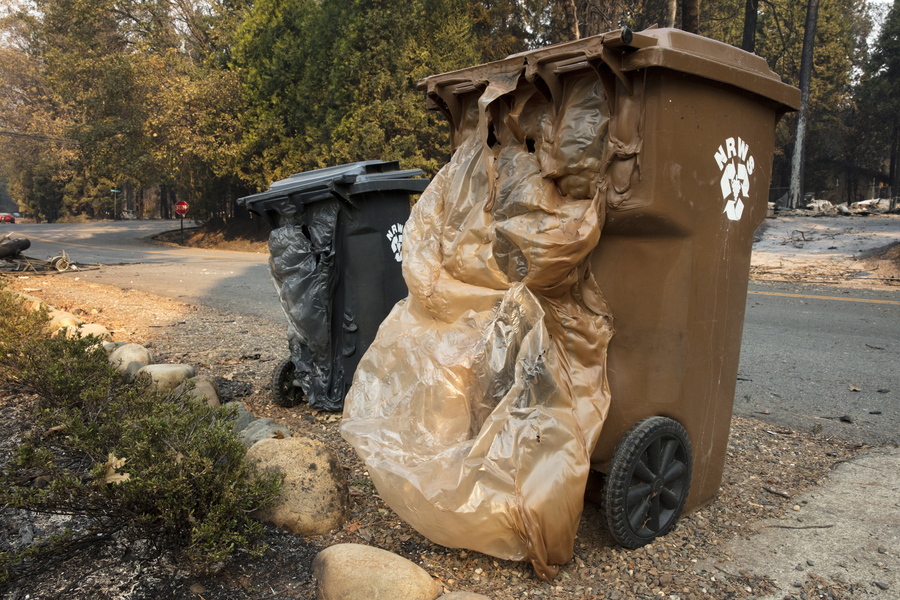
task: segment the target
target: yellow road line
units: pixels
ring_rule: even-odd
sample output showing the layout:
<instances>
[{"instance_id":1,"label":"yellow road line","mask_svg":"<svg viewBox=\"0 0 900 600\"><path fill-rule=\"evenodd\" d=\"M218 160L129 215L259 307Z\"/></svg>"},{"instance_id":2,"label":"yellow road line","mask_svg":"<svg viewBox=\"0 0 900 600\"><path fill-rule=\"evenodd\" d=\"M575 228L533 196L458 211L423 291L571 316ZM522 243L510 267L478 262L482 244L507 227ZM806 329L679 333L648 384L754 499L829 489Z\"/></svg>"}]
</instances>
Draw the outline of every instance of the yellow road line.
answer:
<instances>
[{"instance_id":1,"label":"yellow road line","mask_svg":"<svg viewBox=\"0 0 900 600\"><path fill-rule=\"evenodd\" d=\"M808 299L827 300L855 302L881 304L900 305L900 301L872 299L865 299L845 297L826 296L802 294L784 293L756 291L748 291L748 294L788 297Z\"/></svg>"},{"instance_id":2,"label":"yellow road line","mask_svg":"<svg viewBox=\"0 0 900 600\"><path fill-rule=\"evenodd\" d=\"M56 244L60 246L86 248L94 250L120 252L139 255L147 254L152 255L173 256L178 257L178 252L186 252L191 254L196 257L206 257L210 251L205 249L191 248L183 247L179 249L174 247L172 250L149 250L141 248L130 249L126 248L116 248L69 242L64 242L43 238L36 236L29 236L29 239L47 243ZM241 262L253 263L257 260L241 257ZM250 253L236 251L235 255Z\"/></svg>"}]
</instances>

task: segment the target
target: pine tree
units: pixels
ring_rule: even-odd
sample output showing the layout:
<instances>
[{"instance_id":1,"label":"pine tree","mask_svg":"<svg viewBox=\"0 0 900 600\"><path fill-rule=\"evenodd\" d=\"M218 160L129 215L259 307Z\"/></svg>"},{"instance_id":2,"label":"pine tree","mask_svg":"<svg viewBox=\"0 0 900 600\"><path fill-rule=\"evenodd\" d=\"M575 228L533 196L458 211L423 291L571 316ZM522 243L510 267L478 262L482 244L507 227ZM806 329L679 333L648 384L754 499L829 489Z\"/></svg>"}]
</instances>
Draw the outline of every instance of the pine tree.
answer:
<instances>
[{"instance_id":1,"label":"pine tree","mask_svg":"<svg viewBox=\"0 0 900 600\"><path fill-rule=\"evenodd\" d=\"M864 134L869 146L874 152L874 168L887 171L893 209L897 204L897 200L900 195L900 0L895 0L887 16L865 68L865 78L860 87L860 103L867 112L869 117Z\"/></svg>"},{"instance_id":2,"label":"pine tree","mask_svg":"<svg viewBox=\"0 0 900 600\"><path fill-rule=\"evenodd\" d=\"M5 48L1 68L17 65L30 69L37 85L1 87L5 99L11 94L25 94L19 101L8 101L7 119L18 119L20 126L55 130L55 138L68 138L78 143L60 146L30 144L28 152L8 142L0 145L0 158L11 176L12 190L21 204L33 207L39 219L65 214L84 214L95 217L108 216L121 206L109 190L122 188L133 201L140 189L158 185L172 189L191 201L197 216L229 212L235 173L235 140L239 134L234 115L241 113L236 77L226 69L227 35L240 2L233 1L210 3L199 0L35 0L18 14L3 21L4 42L16 41ZM34 182L45 182L38 196Z\"/></svg>"},{"instance_id":3,"label":"pine tree","mask_svg":"<svg viewBox=\"0 0 900 600\"><path fill-rule=\"evenodd\" d=\"M380 0L259 0L239 30L233 63L243 76L245 94L250 108L243 122L247 132L243 149L250 166L242 175L258 188L294 172L368 159L401 160L404 167L420 167L433 174L449 157L448 134L442 117L426 111L424 97L415 87L420 78L480 62L467 2L460 0L415 0L401 4Z\"/></svg>"}]
</instances>

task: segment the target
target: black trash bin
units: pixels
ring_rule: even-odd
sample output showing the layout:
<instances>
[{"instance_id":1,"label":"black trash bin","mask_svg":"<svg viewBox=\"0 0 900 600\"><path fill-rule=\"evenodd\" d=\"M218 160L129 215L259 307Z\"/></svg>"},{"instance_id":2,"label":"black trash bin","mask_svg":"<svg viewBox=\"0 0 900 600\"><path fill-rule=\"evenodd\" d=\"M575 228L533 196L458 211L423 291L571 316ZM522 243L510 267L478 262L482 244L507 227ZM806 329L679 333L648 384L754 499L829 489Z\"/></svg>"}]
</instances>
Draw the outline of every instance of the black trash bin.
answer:
<instances>
[{"instance_id":1,"label":"black trash bin","mask_svg":"<svg viewBox=\"0 0 900 600\"><path fill-rule=\"evenodd\" d=\"M273 228L269 241L271 274L288 322L290 358L280 363L273 374L274 401L283 406L294 406L305 397L311 406L332 411L340 410L360 358L373 340L379 326L394 304L408 295L401 269L402 231L410 212L410 195L422 193L430 180L419 178L421 170L399 170L399 162L365 161L296 174L272 184L268 191L239 199L238 204L267 219Z\"/></svg>"}]
</instances>

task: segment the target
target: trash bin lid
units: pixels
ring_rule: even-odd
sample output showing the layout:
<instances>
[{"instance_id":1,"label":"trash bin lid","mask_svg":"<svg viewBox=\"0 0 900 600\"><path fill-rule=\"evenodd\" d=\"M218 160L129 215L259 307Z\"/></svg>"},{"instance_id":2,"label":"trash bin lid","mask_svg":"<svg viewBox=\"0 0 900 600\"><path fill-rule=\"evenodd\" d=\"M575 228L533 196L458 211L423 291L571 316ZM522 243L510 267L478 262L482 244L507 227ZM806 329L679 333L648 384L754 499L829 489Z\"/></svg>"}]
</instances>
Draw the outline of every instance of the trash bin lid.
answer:
<instances>
[{"instance_id":1,"label":"trash bin lid","mask_svg":"<svg viewBox=\"0 0 900 600\"><path fill-rule=\"evenodd\" d=\"M798 89L782 82L777 74L770 70L765 59L755 54L749 53L731 45L676 29L667 28L647 31L640 35L655 39L656 43L639 49L623 56L622 71L630 71L650 67L662 67L723 83L748 91L794 110L800 108L800 93Z\"/></svg>"},{"instance_id":2,"label":"trash bin lid","mask_svg":"<svg viewBox=\"0 0 900 600\"><path fill-rule=\"evenodd\" d=\"M287 178L272 183L267 191L238 199L237 203L254 212L262 212L258 209L261 204L290 198L293 202L303 204L338 197L347 200L352 196L364 193L391 190L404 190L419 194L428 185L429 179L412 179L423 174L421 169L399 170L399 161L383 161L373 160L353 163L293 174Z\"/></svg>"},{"instance_id":3,"label":"trash bin lid","mask_svg":"<svg viewBox=\"0 0 900 600\"><path fill-rule=\"evenodd\" d=\"M597 68L599 63L606 63L614 73L633 71L654 67L672 70L735 87L773 103L780 111L797 110L800 104L800 90L782 82L777 74L771 71L763 58L721 42L672 28L650 29L636 34L628 28L512 55L502 60L428 77L418 82L418 89L427 91L429 108L443 110L454 123L458 122L457 97L475 89L482 89L490 80L517 70L528 80L542 79L545 85L549 79L567 72Z\"/></svg>"}]
</instances>

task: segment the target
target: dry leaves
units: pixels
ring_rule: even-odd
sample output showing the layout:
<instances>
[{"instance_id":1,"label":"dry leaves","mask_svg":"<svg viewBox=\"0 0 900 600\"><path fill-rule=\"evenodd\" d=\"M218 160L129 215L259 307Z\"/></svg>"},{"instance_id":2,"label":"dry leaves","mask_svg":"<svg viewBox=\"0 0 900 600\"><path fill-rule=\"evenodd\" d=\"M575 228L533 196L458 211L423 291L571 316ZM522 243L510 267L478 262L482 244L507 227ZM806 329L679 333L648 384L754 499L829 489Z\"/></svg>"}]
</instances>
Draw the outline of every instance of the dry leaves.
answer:
<instances>
[{"instance_id":1,"label":"dry leaves","mask_svg":"<svg viewBox=\"0 0 900 600\"><path fill-rule=\"evenodd\" d=\"M104 478L104 482L112 484L119 484L130 479L131 475L128 473L117 473L116 471L124 466L127 461L127 458L116 458L113 453L109 453Z\"/></svg>"}]
</instances>

